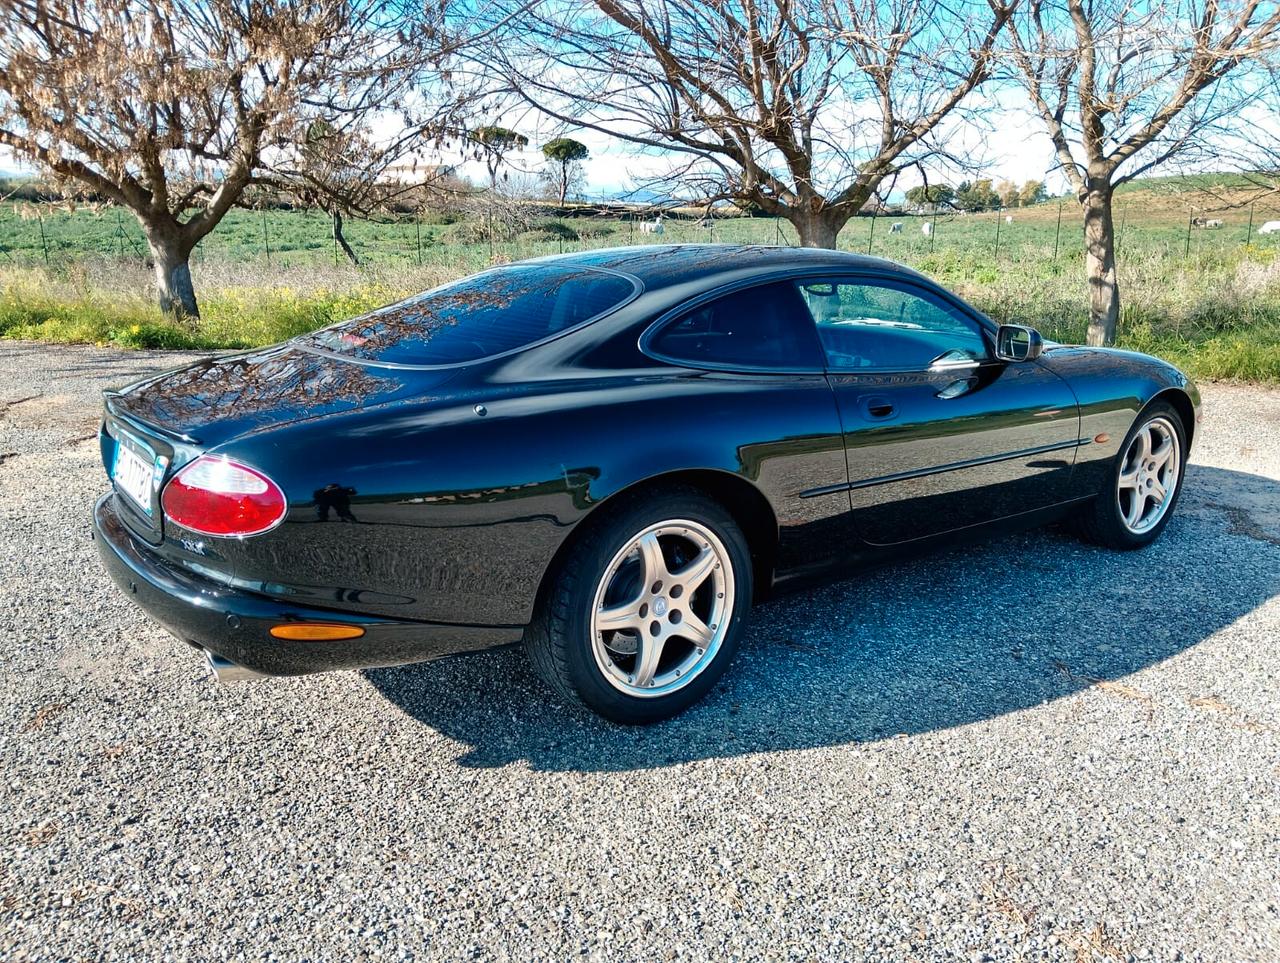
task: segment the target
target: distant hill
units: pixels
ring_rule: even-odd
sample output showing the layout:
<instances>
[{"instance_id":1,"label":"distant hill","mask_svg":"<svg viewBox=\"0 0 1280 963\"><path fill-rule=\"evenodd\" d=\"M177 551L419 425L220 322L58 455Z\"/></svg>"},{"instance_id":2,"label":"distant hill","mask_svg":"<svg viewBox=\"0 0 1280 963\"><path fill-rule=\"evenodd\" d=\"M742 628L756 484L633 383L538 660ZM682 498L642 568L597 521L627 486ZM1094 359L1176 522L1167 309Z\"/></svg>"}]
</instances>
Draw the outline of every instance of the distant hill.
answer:
<instances>
[{"instance_id":1,"label":"distant hill","mask_svg":"<svg viewBox=\"0 0 1280 963\"><path fill-rule=\"evenodd\" d=\"M1280 211L1280 193L1267 194L1261 188L1262 179L1234 173L1209 173L1192 175L1177 175L1143 178L1121 185L1117 190L1114 204L1117 218L1125 214L1148 221L1184 222L1192 215L1241 217L1246 214L1251 203L1255 204L1258 217L1274 218ZM1052 199L1030 208L1017 209L1016 216L1034 219L1056 218L1060 201L1074 207L1073 197Z\"/></svg>"},{"instance_id":2,"label":"distant hill","mask_svg":"<svg viewBox=\"0 0 1280 963\"><path fill-rule=\"evenodd\" d=\"M1261 177L1237 173L1205 173L1190 175L1174 175L1140 178L1122 185L1117 190L1117 195L1141 192L1171 195L1211 192L1256 192Z\"/></svg>"}]
</instances>

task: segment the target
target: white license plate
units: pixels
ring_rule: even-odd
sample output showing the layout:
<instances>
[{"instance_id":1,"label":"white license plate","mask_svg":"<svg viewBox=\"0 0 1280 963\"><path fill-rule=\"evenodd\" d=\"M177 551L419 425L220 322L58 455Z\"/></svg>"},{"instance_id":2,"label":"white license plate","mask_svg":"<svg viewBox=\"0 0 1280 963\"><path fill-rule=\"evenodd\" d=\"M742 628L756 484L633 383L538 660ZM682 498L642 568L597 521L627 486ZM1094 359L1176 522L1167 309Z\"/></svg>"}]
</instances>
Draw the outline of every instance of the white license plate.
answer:
<instances>
[{"instance_id":1,"label":"white license plate","mask_svg":"<svg viewBox=\"0 0 1280 963\"><path fill-rule=\"evenodd\" d=\"M113 479L118 488L132 499L146 514L151 515L152 492L154 472L154 465L118 441L113 475Z\"/></svg>"}]
</instances>

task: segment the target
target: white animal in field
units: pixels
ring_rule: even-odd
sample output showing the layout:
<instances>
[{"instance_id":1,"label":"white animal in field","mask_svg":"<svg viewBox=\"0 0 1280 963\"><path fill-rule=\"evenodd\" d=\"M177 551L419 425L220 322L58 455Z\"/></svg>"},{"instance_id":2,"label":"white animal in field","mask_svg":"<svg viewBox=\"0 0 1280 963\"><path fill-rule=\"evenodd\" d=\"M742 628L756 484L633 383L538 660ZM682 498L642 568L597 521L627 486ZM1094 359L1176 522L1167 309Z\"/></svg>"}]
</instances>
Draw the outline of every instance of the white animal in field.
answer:
<instances>
[{"instance_id":1,"label":"white animal in field","mask_svg":"<svg viewBox=\"0 0 1280 963\"><path fill-rule=\"evenodd\" d=\"M659 213L653 222L643 222L640 226L641 233L645 234L662 235L664 232L663 215Z\"/></svg>"},{"instance_id":2,"label":"white animal in field","mask_svg":"<svg viewBox=\"0 0 1280 963\"><path fill-rule=\"evenodd\" d=\"M1005 223L1010 225L1013 221L1013 215L1005 215Z\"/></svg>"},{"instance_id":3,"label":"white animal in field","mask_svg":"<svg viewBox=\"0 0 1280 963\"><path fill-rule=\"evenodd\" d=\"M1280 220L1270 221L1265 223L1259 228L1257 233L1261 235L1266 235L1274 233L1280 233Z\"/></svg>"},{"instance_id":4,"label":"white animal in field","mask_svg":"<svg viewBox=\"0 0 1280 963\"><path fill-rule=\"evenodd\" d=\"M923 235L927 237L932 235L933 231L933 225L931 222L927 222L922 225L921 230Z\"/></svg>"},{"instance_id":5,"label":"white animal in field","mask_svg":"<svg viewBox=\"0 0 1280 963\"><path fill-rule=\"evenodd\" d=\"M890 229L891 233L897 234L902 233L903 226L901 222L893 222Z\"/></svg>"},{"instance_id":6,"label":"white animal in field","mask_svg":"<svg viewBox=\"0 0 1280 963\"><path fill-rule=\"evenodd\" d=\"M1217 229L1222 228L1224 223L1222 219L1209 219L1204 222L1203 227L1207 229Z\"/></svg>"}]
</instances>

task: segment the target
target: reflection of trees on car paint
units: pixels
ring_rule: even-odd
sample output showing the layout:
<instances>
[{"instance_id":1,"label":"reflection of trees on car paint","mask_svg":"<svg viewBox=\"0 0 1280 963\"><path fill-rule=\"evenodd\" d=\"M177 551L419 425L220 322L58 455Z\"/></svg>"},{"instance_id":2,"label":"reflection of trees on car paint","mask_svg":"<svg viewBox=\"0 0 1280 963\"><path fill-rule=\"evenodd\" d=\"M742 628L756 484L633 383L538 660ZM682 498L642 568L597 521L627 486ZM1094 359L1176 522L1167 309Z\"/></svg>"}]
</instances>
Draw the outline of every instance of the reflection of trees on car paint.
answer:
<instances>
[{"instance_id":1,"label":"reflection of trees on car paint","mask_svg":"<svg viewBox=\"0 0 1280 963\"><path fill-rule=\"evenodd\" d=\"M527 264L495 269L457 281L302 338L302 344L366 360L417 365L443 365L472 361L527 345L585 322L625 301L634 291L633 283L618 275L587 268L540 264Z\"/></svg>"},{"instance_id":2,"label":"reflection of trees on car paint","mask_svg":"<svg viewBox=\"0 0 1280 963\"><path fill-rule=\"evenodd\" d=\"M400 383L360 365L322 362L313 355L290 350L286 347L230 358L205 360L181 370L163 375L148 385L151 390L130 392L120 398L128 412L152 424L183 427L193 416L242 417L268 413L276 420L279 408L318 410L344 400L353 405L396 390Z\"/></svg>"}]
</instances>

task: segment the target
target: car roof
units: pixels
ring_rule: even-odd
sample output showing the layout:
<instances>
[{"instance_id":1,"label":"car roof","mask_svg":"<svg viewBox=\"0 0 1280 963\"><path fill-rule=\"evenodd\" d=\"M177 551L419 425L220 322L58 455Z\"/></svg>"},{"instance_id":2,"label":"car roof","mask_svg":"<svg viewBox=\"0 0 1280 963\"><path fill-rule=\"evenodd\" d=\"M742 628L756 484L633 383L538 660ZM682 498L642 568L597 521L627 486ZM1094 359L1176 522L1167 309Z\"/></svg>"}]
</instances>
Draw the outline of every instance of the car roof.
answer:
<instances>
[{"instance_id":1,"label":"car roof","mask_svg":"<svg viewBox=\"0 0 1280 963\"><path fill-rule=\"evenodd\" d=\"M649 291L694 281L706 281L711 287L720 276L755 270L766 272L791 269L836 269L894 275L918 279L924 277L907 267L885 259L827 249L727 244L662 244L599 249L536 259L541 262L611 269L637 277Z\"/></svg>"}]
</instances>

